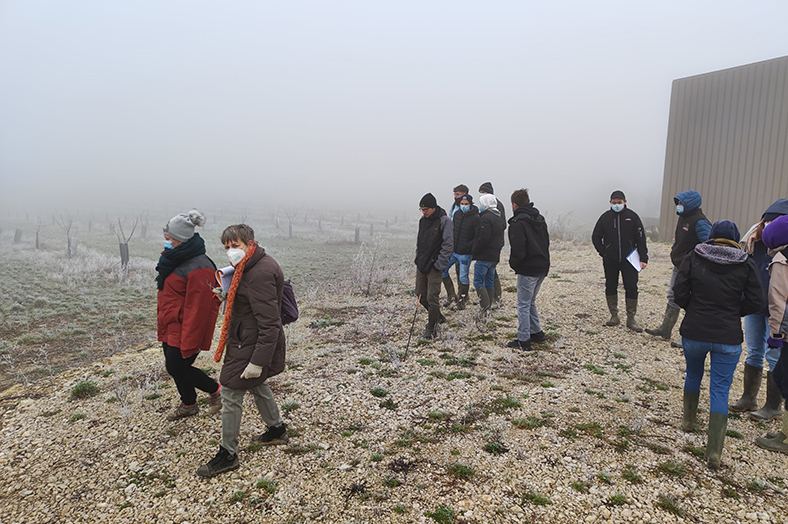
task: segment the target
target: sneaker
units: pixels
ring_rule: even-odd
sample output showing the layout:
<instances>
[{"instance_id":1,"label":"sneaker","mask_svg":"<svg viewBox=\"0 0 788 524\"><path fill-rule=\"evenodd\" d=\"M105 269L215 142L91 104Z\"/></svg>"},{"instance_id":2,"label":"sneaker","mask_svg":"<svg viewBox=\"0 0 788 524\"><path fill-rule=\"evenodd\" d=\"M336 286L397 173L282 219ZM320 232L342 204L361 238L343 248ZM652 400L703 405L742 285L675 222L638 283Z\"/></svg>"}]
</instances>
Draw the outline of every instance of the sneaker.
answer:
<instances>
[{"instance_id":1,"label":"sneaker","mask_svg":"<svg viewBox=\"0 0 788 524\"><path fill-rule=\"evenodd\" d=\"M189 406L182 403L175 409L175 411L167 417L167 420L172 421L188 417L193 416L199 413L199 406L196 404Z\"/></svg>"},{"instance_id":2,"label":"sneaker","mask_svg":"<svg viewBox=\"0 0 788 524\"><path fill-rule=\"evenodd\" d=\"M218 475L227 471L233 470L239 468L239 462L237 454L234 455L224 448L220 446L219 451L214 458L207 463L199 467L197 471L197 475L208 478Z\"/></svg>"},{"instance_id":3,"label":"sneaker","mask_svg":"<svg viewBox=\"0 0 788 524\"><path fill-rule=\"evenodd\" d=\"M531 334L530 339L533 342L540 343L545 341L546 340L546 336L544 332L540 330L540 332Z\"/></svg>"},{"instance_id":4,"label":"sneaker","mask_svg":"<svg viewBox=\"0 0 788 524\"><path fill-rule=\"evenodd\" d=\"M253 441L262 445L267 446L286 444L289 440L289 436L286 430L287 426L285 423L279 425L274 427L269 427L263 434L253 437Z\"/></svg>"},{"instance_id":5,"label":"sneaker","mask_svg":"<svg viewBox=\"0 0 788 524\"><path fill-rule=\"evenodd\" d=\"M222 401L220 392L221 390L221 385L215 393L209 395L209 407L208 412L211 414L217 414L221 412L222 406Z\"/></svg>"},{"instance_id":6,"label":"sneaker","mask_svg":"<svg viewBox=\"0 0 788 524\"><path fill-rule=\"evenodd\" d=\"M532 349L530 340L526 341L521 341L517 339L508 342L507 347L516 349L520 349L524 351L531 351Z\"/></svg>"}]
</instances>

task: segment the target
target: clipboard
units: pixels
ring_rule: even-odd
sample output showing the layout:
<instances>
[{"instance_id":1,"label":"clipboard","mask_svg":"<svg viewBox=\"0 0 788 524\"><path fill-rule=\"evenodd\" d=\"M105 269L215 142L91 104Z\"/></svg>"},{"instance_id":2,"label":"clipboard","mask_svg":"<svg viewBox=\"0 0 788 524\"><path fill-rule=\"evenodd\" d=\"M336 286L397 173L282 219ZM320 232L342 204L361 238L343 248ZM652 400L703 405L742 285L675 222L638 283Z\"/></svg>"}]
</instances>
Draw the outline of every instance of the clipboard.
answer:
<instances>
[{"instance_id":1,"label":"clipboard","mask_svg":"<svg viewBox=\"0 0 788 524\"><path fill-rule=\"evenodd\" d=\"M635 268L638 273L642 271L640 257L636 247L626 258L629 263Z\"/></svg>"}]
</instances>

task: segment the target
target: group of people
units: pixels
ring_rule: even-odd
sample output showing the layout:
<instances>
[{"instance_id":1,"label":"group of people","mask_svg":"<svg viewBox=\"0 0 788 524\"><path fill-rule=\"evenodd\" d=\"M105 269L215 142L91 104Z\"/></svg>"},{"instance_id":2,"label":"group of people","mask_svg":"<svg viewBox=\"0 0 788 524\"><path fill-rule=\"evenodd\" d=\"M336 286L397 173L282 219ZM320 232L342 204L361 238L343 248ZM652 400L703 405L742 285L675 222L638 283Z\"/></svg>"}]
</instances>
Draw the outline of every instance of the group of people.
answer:
<instances>
[{"instance_id":1,"label":"group of people","mask_svg":"<svg viewBox=\"0 0 788 524\"><path fill-rule=\"evenodd\" d=\"M788 199L779 199L766 209L760 220L741 236L736 224L725 219L711 224L701 209L702 195L692 190L679 193L674 198L678 219L671 254L673 268L668 288L666 310L660 327L645 330L648 334L670 340L681 309L686 311L680 327L681 343L670 342L674 346L683 348L686 365L683 404L682 428L686 431L694 431L706 358L710 356L709 386L710 410L707 434L706 458L710 467L719 468L727 427L728 410L749 413L749 419L762 422L782 418L782 430L755 440L757 445L768 450L788 453L788 416L784 416L783 405L788 395L788 378L781 352L788 326ZM599 218L592 235L592 242L603 260L606 283L606 297L611 316L605 325L612 326L619 324L617 301L618 276L622 277L626 295L627 327L636 332L644 331L636 321L638 272L647 267L647 246L642 224L637 214L627 208L624 192L616 191L611 194L610 209ZM744 390L741 399L728 406L728 396L746 337L748 355L744 367ZM763 377L764 357L768 363L766 403L758 410L757 396Z\"/></svg>"},{"instance_id":2,"label":"group of people","mask_svg":"<svg viewBox=\"0 0 788 524\"><path fill-rule=\"evenodd\" d=\"M684 191L674 197L678 219L671 255L673 266L662 325L644 331L669 341L682 308L686 311L679 330L686 364L682 429L694 431L706 356L710 356L710 407L706 452L709 467L719 467L727 426L728 410L750 412L749 417L760 422L782 417L782 430L755 440L758 447L788 454L788 401L788 367L781 351L788 328L788 198L775 201L743 237L732 221L709 222L701 209L701 196L695 191ZM208 412L222 414L222 441L216 456L198 469L199 476L210 477L237 468L243 397L250 392L267 430L253 439L261 445L285 444L290 438L266 379L284 371L286 341L281 317L284 276L278 264L255 240L252 228L245 224L230 225L220 236L234 273L228 289L215 288L217 265L206 255L205 242L195 230L206 218L194 210L174 216L164 228L164 248L157 266L158 308L158 340L162 343L166 369L175 381L182 402L167 418L175 420L199 414L196 389L208 394ZM532 342L545 341L535 301L550 266L548 227L525 188L514 191L510 199L513 216L507 221L504 205L494 196L491 182L479 187L478 208L465 185L454 187L454 202L447 213L430 192L422 197L416 249L416 294L429 315L423 338L434 339L445 318L440 309L441 283L447 290L447 305L463 310L468 302L471 262L475 260L473 281L482 313L500 303L501 287L496 270L507 229L510 248L509 265L517 275L518 333L508 346L530 352ZM591 240L603 263L606 301L611 315L606 326L619 325L617 288L620 274L625 289L627 329L643 332L635 317L638 304L637 276L649 264L645 232L639 215L629 209L623 191L612 192L609 209L597 220ZM224 361L218 382L193 365L199 351L210 349L221 303L224 302L224 319L214 362ZM748 355L744 367L744 392L740 400L728 406L729 393L746 335ZM757 397L763 377L764 358L768 364L766 405L758 410ZM458 285L456 294L449 270L457 265Z\"/></svg>"},{"instance_id":3,"label":"group of people","mask_svg":"<svg viewBox=\"0 0 788 524\"><path fill-rule=\"evenodd\" d=\"M447 292L446 307L462 310L467 306L470 283L470 264L474 262L473 284L479 299L480 312L484 312L500 306L502 291L497 269L504 243L504 232L507 228L511 251L508 263L517 274L518 338L510 342L511 347L528 351L532 349L531 342L545 341L545 335L540 326L535 300L541 285L549 270L549 235L545 219L531 201L527 188L512 192L511 201L513 215L507 222L505 207L494 195L492 183L486 182L479 187L479 208L475 204L467 186L462 184L454 188L454 201L448 213L438 205L434 195L427 193L421 199L419 205L422 216L419 222L415 261L416 269L416 293L419 297L419 303L428 311L428 320L422 337L429 340L436 336L439 324L445 322L439 298L442 282ZM456 294L450 271L453 266L457 267L458 285Z\"/></svg>"},{"instance_id":4,"label":"group of people","mask_svg":"<svg viewBox=\"0 0 788 524\"><path fill-rule=\"evenodd\" d=\"M231 283L226 291L216 287L216 264L206 255L205 242L194 229L204 224L205 218L198 210L174 216L164 228L164 248L157 266L158 305L157 309L158 339L163 345L166 369L176 384L182 402L167 418L175 420L199 414L196 389L209 393L209 413L222 413L222 441L216 456L198 469L197 475L211 477L239 467L238 455L243 399L247 391L252 394L258 411L268 430L253 438L259 445L279 445L289 441L286 427L266 380L284 371L286 342L281 317L284 276L277 262L255 241L253 229L245 224L231 225L222 232L221 239L234 272ZM224 300L224 319L214 362L224 361L218 382L192 365L200 351L210 349L220 305Z\"/></svg>"}]
</instances>

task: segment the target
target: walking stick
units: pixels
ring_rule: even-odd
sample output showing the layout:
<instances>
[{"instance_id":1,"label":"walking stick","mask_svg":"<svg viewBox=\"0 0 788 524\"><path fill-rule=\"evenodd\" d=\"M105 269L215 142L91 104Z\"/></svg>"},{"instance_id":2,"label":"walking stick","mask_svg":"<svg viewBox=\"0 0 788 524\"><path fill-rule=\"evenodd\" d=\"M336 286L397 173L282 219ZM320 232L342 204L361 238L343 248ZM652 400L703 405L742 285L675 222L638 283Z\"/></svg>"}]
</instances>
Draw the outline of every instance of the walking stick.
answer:
<instances>
[{"instance_id":1,"label":"walking stick","mask_svg":"<svg viewBox=\"0 0 788 524\"><path fill-rule=\"evenodd\" d=\"M404 357L405 361L408 355L409 345L411 340L417 314L420 303L421 295L419 295L417 299L416 306L410 330L409 336L406 347L406 351Z\"/></svg>"}]
</instances>

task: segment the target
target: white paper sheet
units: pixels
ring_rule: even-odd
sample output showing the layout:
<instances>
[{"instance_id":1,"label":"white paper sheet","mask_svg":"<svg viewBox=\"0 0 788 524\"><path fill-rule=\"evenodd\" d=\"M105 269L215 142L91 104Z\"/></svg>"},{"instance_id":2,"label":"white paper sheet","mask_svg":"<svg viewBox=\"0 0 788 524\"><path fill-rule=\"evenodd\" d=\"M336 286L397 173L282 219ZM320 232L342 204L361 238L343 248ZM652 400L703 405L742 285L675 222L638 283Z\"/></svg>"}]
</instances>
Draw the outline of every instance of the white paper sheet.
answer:
<instances>
[{"instance_id":1,"label":"white paper sheet","mask_svg":"<svg viewBox=\"0 0 788 524\"><path fill-rule=\"evenodd\" d=\"M639 273L642 269L641 265L639 254L636 247L626 258Z\"/></svg>"}]
</instances>

